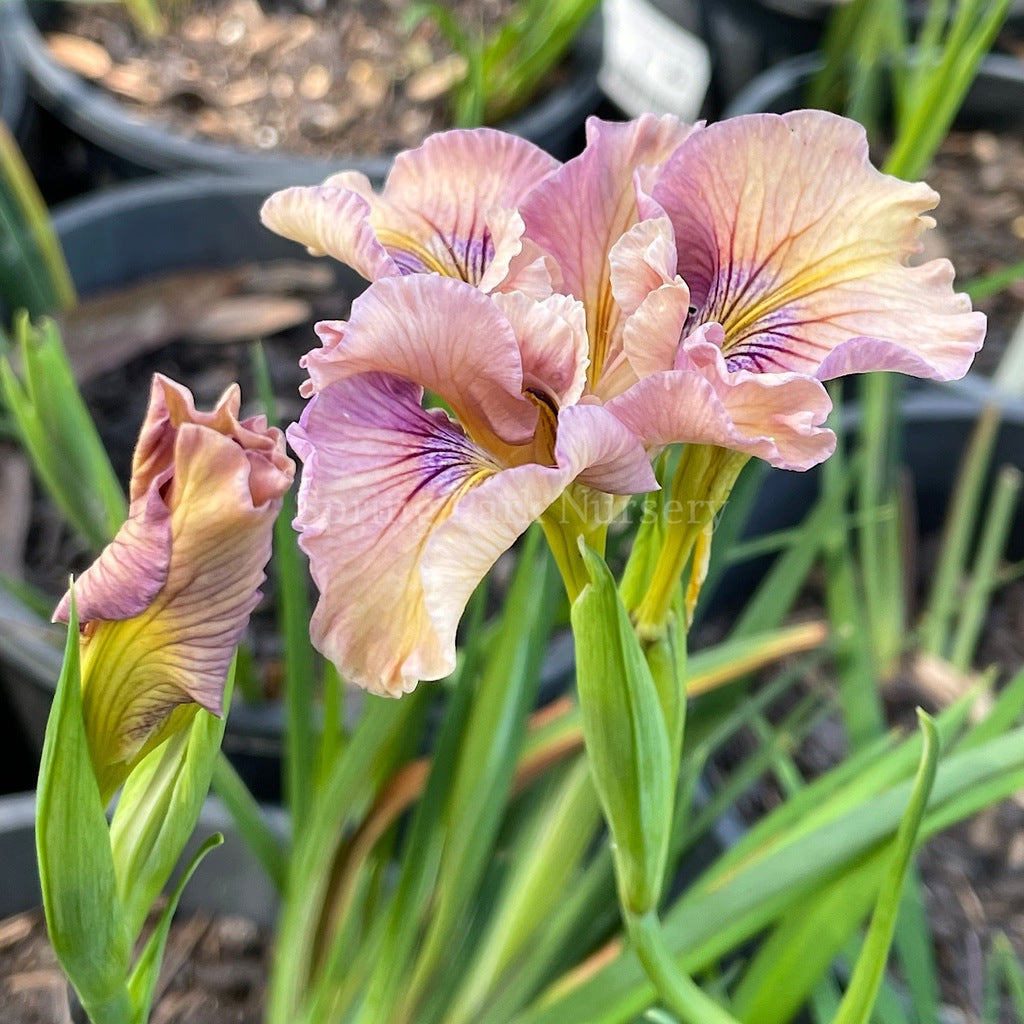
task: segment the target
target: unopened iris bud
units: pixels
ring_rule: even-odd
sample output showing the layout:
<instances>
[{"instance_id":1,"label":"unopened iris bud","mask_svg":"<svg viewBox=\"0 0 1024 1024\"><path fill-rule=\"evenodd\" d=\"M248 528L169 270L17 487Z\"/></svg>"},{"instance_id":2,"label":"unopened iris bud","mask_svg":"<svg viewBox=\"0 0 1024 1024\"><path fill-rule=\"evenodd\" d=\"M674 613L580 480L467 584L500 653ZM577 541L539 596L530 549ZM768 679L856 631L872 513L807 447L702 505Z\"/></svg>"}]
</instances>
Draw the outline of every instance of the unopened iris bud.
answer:
<instances>
[{"instance_id":1,"label":"unopened iris bud","mask_svg":"<svg viewBox=\"0 0 1024 1024\"><path fill-rule=\"evenodd\" d=\"M75 584L81 639L83 713L92 761L104 802L110 798L140 758L189 721L200 706L217 715L223 714L223 692L230 661L259 594L271 548L272 526L295 469L285 453L283 434L260 417L239 421L240 394L237 385L230 386L211 412L198 412L189 390L158 374L153 381L149 406L134 457L128 518L114 539ZM68 621L70 601L67 594L55 612L54 621Z\"/></svg>"}]
</instances>

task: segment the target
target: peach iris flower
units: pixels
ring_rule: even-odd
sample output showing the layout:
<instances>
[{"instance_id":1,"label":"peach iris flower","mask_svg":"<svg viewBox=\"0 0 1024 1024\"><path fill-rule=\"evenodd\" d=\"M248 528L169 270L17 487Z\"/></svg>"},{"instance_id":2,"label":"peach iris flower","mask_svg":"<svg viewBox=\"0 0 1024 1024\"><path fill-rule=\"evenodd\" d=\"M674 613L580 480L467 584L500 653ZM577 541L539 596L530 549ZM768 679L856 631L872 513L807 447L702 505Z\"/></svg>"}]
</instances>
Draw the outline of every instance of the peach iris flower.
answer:
<instances>
[{"instance_id":1,"label":"peach iris flower","mask_svg":"<svg viewBox=\"0 0 1024 1024\"><path fill-rule=\"evenodd\" d=\"M655 487L649 456L663 445L681 442L762 458L782 468L805 469L830 455L836 438L823 424L831 406L821 381L841 373L888 368L945 379L964 373L984 334L984 319L952 291L948 261L907 267L936 194L880 174L869 165L862 129L835 115L806 111L781 117L760 114L708 127L648 116L623 125L591 120L585 152L560 166L528 144L490 130L446 132L399 159L380 197L354 175L339 175L321 187L278 192L263 208L269 227L348 263L374 282L345 321L318 325L322 347L306 356L308 407L288 437L305 464L296 523L321 594L311 629L314 643L354 681L376 692L396 695L454 668L456 626L471 592L499 555L539 516L551 536L564 532L563 553L592 526L587 513ZM423 408L424 391L440 397L448 410Z\"/></svg>"},{"instance_id":2,"label":"peach iris flower","mask_svg":"<svg viewBox=\"0 0 1024 1024\"><path fill-rule=\"evenodd\" d=\"M185 722L198 706L222 715L224 685L233 654L255 604L270 554L273 523L295 470L285 453L283 434L260 417L238 421L240 398L237 384L228 389L211 412L197 412L189 390L159 374L153 380L148 410L134 456L128 521L74 587L81 632L81 663L84 713L92 758L104 798L109 798L138 760ZM67 621L71 598L66 594L54 614L55 621Z\"/></svg>"}]
</instances>

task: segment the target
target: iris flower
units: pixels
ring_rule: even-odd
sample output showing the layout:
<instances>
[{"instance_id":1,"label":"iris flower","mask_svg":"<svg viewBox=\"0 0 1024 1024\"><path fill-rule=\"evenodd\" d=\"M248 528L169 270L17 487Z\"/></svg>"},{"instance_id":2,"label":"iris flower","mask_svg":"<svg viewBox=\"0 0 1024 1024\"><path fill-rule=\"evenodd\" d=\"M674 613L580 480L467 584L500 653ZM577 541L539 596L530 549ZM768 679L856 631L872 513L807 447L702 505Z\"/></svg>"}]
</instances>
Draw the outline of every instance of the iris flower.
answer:
<instances>
[{"instance_id":1,"label":"iris flower","mask_svg":"<svg viewBox=\"0 0 1024 1024\"><path fill-rule=\"evenodd\" d=\"M153 380L148 410L134 455L128 519L113 540L74 585L81 631L81 664L84 714L91 755L104 799L110 797L136 762L187 721L199 706L217 715L223 714L223 690L232 656L259 594L270 552L273 523L295 468L284 452L284 436L261 416L239 421L240 393L236 384L226 391L211 412L197 412L189 390L159 374ZM53 620L68 621L71 595L64 595Z\"/></svg>"},{"instance_id":2,"label":"iris flower","mask_svg":"<svg viewBox=\"0 0 1024 1024\"><path fill-rule=\"evenodd\" d=\"M600 405L580 402L586 382L587 342L581 304L558 295L539 302L521 293L485 295L470 284L433 275L415 275L379 281L354 303L350 321L321 331L325 347L307 357L310 403L287 437L304 463L296 523L321 596L310 625L314 643L349 679L377 693L397 695L413 688L419 680L444 677L455 668L455 628L471 593L500 554L572 485L607 494L639 494L656 486L647 455L639 440ZM424 388L441 398L452 412L423 408Z\"/></svg>"},{"instance_id":3,"label":"iris flower","mask_svg":"<svg viewBox=\"0 0 1024 1024\"><path fill-rule=\"evenodd\" d=\"M964 373L984 334L984 319L952 291L949 262L907 266L937 198L928 186L903 183L871 168L862 129L823 111L756 115L706 127L648 115L625 125L591 120L585 152L559 167L526 144L489 130L445 133L399 159L381 196L350 174L315 189L286 190L267 201L263 219L278 231L349 263L375 283L354 305L351 320L318 325L322 347L306 356L308 408L288 436L305 464L296 523L321 593L312 628L314 643L354 681L379 693L398 694L453 669L455 629L470 593L501 552L535 519L541 518L572 595L575 538L599 536L603 516L627 495L655 488L649 460L666 444L685 442L691 477L712 506L721 503L745 458L755 455L783 468L804 469L829 456L836 438L823 424L831 405L821 381L843 373L888 368L946 380ZM423 408L424 388L450 409Z\"/></svg>"}]
</instances>

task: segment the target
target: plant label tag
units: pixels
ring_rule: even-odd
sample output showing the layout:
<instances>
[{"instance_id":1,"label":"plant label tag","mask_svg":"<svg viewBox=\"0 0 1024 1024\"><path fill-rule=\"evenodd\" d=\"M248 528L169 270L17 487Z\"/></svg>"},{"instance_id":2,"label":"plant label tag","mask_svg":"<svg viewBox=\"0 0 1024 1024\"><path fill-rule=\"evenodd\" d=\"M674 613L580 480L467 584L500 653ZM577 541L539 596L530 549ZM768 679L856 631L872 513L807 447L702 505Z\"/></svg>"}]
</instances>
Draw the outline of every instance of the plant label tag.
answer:
<instances>
[{"instance_id":1,"label":"plant label tag","mask_svg":"<svg viewBox=\"0 0 1024 1024\"><path fill-rule=\"evenodd\" d=\"M673 114L686 121L694 121L700 112L711 78L710 51L700 38L669 19L646 0L604 0L604 56L599 82L606 95L628 115L634 117L646 112L658 114Z\"/></svg>"}]
</instances>

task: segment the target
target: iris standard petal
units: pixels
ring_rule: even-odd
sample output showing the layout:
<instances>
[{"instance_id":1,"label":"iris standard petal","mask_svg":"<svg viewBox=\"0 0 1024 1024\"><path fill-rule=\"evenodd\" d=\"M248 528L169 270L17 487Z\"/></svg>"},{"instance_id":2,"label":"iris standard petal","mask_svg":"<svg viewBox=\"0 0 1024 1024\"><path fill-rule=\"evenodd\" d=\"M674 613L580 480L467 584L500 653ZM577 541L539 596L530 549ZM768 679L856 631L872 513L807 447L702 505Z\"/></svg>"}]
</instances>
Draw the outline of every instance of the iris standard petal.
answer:
<instances>
[{"instance_id":1,"label":"iris standard petal","mask_svg":"<svg viewBox=\"0 0 1024 1024\"><path fill-rule=\"evenodd\" d=\"M552 295L538 302L519 291L505 294L496 293L490 298L508 321L516 337L522 364L524 389L539 396L544 395L551 399L556 407L576 403L585 391L588 360L588 343L583 305L577 300L563 295Z\"/></svg>"},{"instance_id":2,"label":"iris standard petal","mask_svg":"<svg viewBox=\"0 0 1024 1024\"><path fill-rule=\"evenodd\" d=\"M638 218L634 173L643 166L661 164L695 129L672 118L647 115L622 125L593 119L588 122L588 147L531 191L520 206L528 237L552 255L561 271L563 290L583 301L587 312L587 325L591 346L590 380L592 389L618 351L620 314L611 294L609 254L613 246Z\"/></svg>"},{"instance_id":3,"label":"iris standard petal","mask_svg":"<svg viewBox=\"0 0 1024 1024\"><path fill-rule=\"evenodd\" d=\"M611 396L622 391L637 379L651 373L672 368L685 325L690 315L689 288L675 272L677 258L674 234L666 216L640 221L622 236L612 249L609 257L612 290L624 318L622 329L622 347L632 379L623 374L615 387L608 389Z\"/></svg>"},{"instance_id":4,"label":"iris standard petal","mask_svg":"<svg viewBox=\"0 0 1024 1024\"><path fill-rule=\"evenodd\" d=\"M912 269L904 264L919 247L919 234L934 222L923 214L937 205L938 195L924 183L910 184L880 173L870 165L865 131L853 121L820 111L798 111L783 115L748 115L715 124L688 138L665 164L653 189L653 198L671 219L678 245L678 273L687 281L697 313L693 323L718 322L725 328L724 350L729 367L767 372L797 371L825 378L853 371L895 369L940 379L962 376L983 340L985 317L971 312L968 297L952 292L952 267L943 259Z\"/></svg>"}]
</instances>

